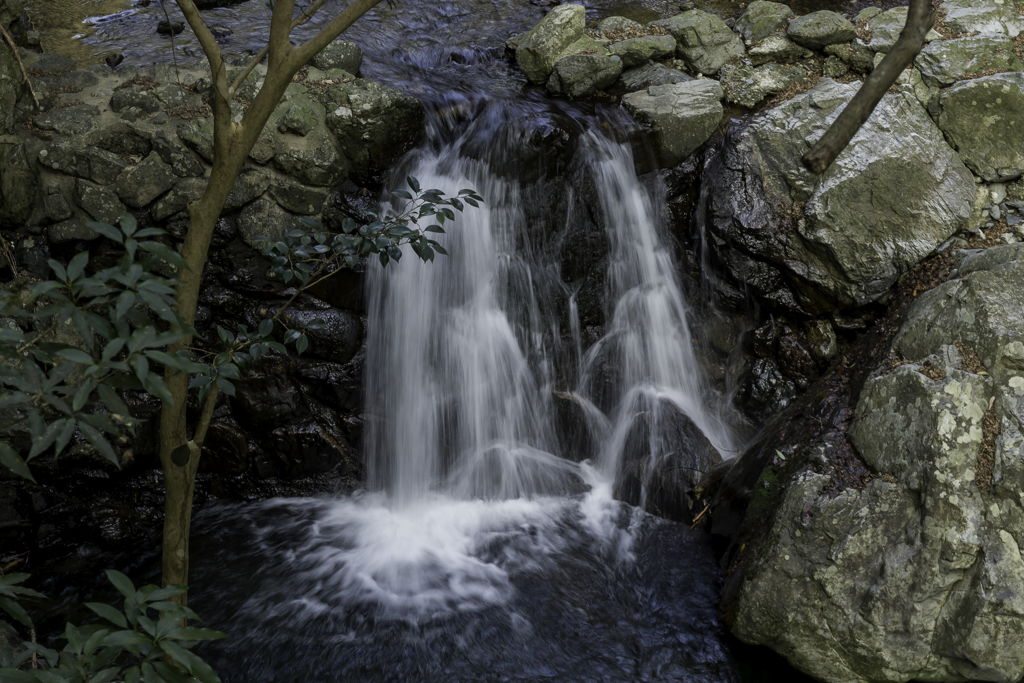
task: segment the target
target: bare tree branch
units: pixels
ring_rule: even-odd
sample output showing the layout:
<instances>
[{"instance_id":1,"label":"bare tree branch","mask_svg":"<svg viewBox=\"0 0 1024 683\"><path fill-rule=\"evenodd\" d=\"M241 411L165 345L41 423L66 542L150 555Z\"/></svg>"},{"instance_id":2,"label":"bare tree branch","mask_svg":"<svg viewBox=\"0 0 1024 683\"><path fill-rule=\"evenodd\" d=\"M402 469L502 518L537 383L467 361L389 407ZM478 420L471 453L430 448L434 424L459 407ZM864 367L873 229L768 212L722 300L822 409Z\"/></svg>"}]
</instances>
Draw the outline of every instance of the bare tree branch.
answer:
<instances>
[{"instance_id":1,"label":"bare tree branch","mask_svg":"<svg viewBox=\"0 0 1024 683\"><path fill-rule=\"evenodd\" d=\"M209 62L214 91L227 105L230 110L230 93L226 79L226 66L223 54L215 38L202 17L200 12L192 0L176 0L178 5L197 38Z\"/></svg>"},{"instance_id":2,"label":"bare tree branch","mask_svg":"<svg viewBox=\"0 0 1024 683\"><path fill-rule=\"evenodd\" d=\"M827 170L870 116L881 99L907 66L911 64L924 45L926 35L934 25L935 17L930 0L911 0L906 24L898 40L879 65L872 71L856 94L822 137L802 159L804 165L813 172L819 174Z\"/></svg>"},{"instance_id":3,"label":"bare tree branch","mask_svg":"<svg viewBox=\"0 0 1024 683\"><path fill-rule=\"evenodd\" d=\"M0 32L7 43L10 47L17 61L23 76L23 81L26 85L37 108L41 105L40 104L30 82L29 77L22 61L16 45L10 35L4 27L0 24Z\"/></svg>"},{"instance_id":4,"label":"bare tree branch","mask_svg":"<svg viewBox=\"0 0 1024 683\"><path fill-rule=\"evenodd\" d=\"M253 58L234 79L229 87L229 95L234 96L245 80L252 71L266 56L270 49L269 41Z\"/></svg>"}]
</instances>

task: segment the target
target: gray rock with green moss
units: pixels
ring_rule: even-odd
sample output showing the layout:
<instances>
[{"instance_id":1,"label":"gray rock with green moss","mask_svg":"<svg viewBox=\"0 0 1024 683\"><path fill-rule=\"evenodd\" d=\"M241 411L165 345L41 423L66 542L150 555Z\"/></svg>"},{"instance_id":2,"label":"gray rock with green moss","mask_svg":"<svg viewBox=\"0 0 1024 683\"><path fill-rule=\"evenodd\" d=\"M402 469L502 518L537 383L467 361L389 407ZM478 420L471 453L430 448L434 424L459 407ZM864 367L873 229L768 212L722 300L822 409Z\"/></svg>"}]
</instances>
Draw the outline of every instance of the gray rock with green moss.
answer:
<instances>
[{"instance_id":1,"label":"gray rock with green moss","mask_svg":"<svg viewBox=\"0 0 1024 683\"><path fill-rule=\"evenodd\" d=\"M838 13L828 10L820 10L793 19L788 23L787 33L788 37L799 44L810 49L820 50L829 45L851 42L856 36L856 29L850 21Z\"/></svg>"},{"instance_id":2,"label":"gray rock with green moss","mask_svg":"<svg viewBox=\"0 0 1024 683\"><path fill-rule=\"evenodd\" d=\"M727 64L722 69L720 78L728 102L751 108L770 94L778 93L809 80L810 76L806 70L799 66L770 63L755 67L745 64Z\"/></svg>"},{"instance_id":3,"label":"gray rock with green moss","mask_svg":"<svg viewBox=\"0 0 1024 683\"><path fill-rule=\"evenodd\" d=\"M362 62L363 54L361 48L355 43L341 39L336 39L330 43L310 60L311 65L324 71L336 68L342 69L352 74L357 74Z\"/></svg>"},{"instance_id":4,"label":"gray rock with green moss","mask_svg":"<svg viewBox=\"0 0 1024 683\"><path fill-rule=\"evenodd\" d=\"M600 21L597 26L597 30L600 32L612 31L612 30L632 28L641 28L642 24L633 20L619 16L611 16Z\"/></svg>"},{"instance_id":5,"label":"gray rock with green moss","mask_svg":"<svg viewBox=\"0 0 1024 683\"><path fill-rule=\"evenodd\" d=\"M1008 36L996 34L983 34L958 39L933 41L925 46L915 59L915 64L926 84L942 87L947 87L976 73L994 71L1019 71L1024 69L1024 59L1016 55L1014 43Z\"/></svg>"},{"instance_id":6,"label":"gray rock with green moss","mask_svg":"<svg viewBox=\"0 0 1024 683\"><path fill-rule=\"evenodd\" d=\"M520 39L515 54L519 67L531 82L541 84L546 83L556 63L574 43L584 37L585 19L585 10L581 5L563 4L552 9L542 20Z\"/></svg>"},{"instance_id":7,"label":"gray rock with green moss","mask_svg":"<svg viewBox=\"0 0 1024 683\"><path fill-rule=\"evenodd\" d=\"M644 90L653 85L663 85L686 82L694 80L692 77L678 70L667 67L661 64L653 63L623 71L619 79L619 85L627 92L635 92L639 90Z\"/></svg>"},{"instance_id":8,"label":"gray rock with green moss","mask_svg":"<svg viewBox=\"0 0 1024 683\"><path fill-rule=\"evenodd\" d=\"M608 46L608 52L621 58L623 66L627 68L647 63L650 60L662 59L674 55L676 47L676 40L670 35L650 35L625 40Z\"/></svg>"},{"instance_id":9,"label":"gray rock with green moss","mask_svg":"<svg viewBox=\"0 0 1024 683\"><path fill-rule=\"evenodd\" d=\"M769 62L786 63L792 63L799 60L813 57L814 53L789 39L782 33L774 33L752 46L748 52L749 61L755 67Z\"/></svg>"},{"instance_id":10,"label":"gray rock with green moss","mask_svg":"<svg viewBox=\"0 0 1024 683\"><path fill-rule=\"evenodd\" d=\"M754 0L744 11L736 21L735 28L746 40L756 43L776 32L784 32L789 21L794 14L791 8L785 4L760 0Z\"/></svg>"},{"instance_id":11,"label":"gray rock with green moss","mask_svg":"<svg viewBox=\"0 0 1024 683\"><path fill-rule=\"evenodd\" d=\"M143 208L171 189L175 184L177 179L170 165L164 162L157 152L153 152L136 166L125 168L117 177L115 186L119 198L127 205L134 208Z\"/></svg>"},{"instance_id":12,"label":"gray rock with green moss","mask_svg":"<svg viewBox=\"0 0 1024 683\"><path fill-rule=\"evenodd\" d=\"M622 98L622 105L631 115L647 127L651 134L653 144L661 166L666 168L675 166L699 148L717 128L723 117L724 111L720 101L724 95L718 82L708 79L701 79L670 85L652 86L645 90L628 94Z\"/></svg>"},{"instance_id":13,"label":"gray rock with green moss","mask_svg":"<svg viewBox=\"0 0 1024 683\"><path fill-rule=\"evenodd\" d=\"M720 17L701 10L691 10L669 18L651 22L668 30L677 41L677 51L693 69L703 74L712 75L717 73L723 65L745 55L742 39L730 29Z\"/></svg>"},{"instance_id":14,"label":"gray rock with green moss","mask_svg":"<svg viewBox=\"0 0 1024 683\"><path fill-rule=\"evenodd\" d=\"M958 33L998 33L1016 37L1024 30L1024 17L1017 12L1013 3L1006 0L943 0L940 6L945 13L945 23L947 27Z\"/></svg>"},{"instance_id":15,"label":"gray rock with green moss","mask_svg":"<svg viewBox=\"0 0 1024 683\"><path fill-rule=\"evenodd\" d=\"M920 296L909 308L893 346L911 362L888 372L878 368L864 384L849 437L866 462L887 476L829 495L830 476L806 472L787 482L769 532L747 567L732 613L732 632L746 642L768 644L800 669L824 681L1018 681L1024 673L1024 564L1019 549L1024 540L1024 435L1024 248L1006 245L966 258L957 277ZM954 340L976 351L988 372L961 370L963 358Z\"/></svg>"},{"instance_id":16,"label":"gray rock with green moss","mask_svg":"<svg viewBox=\"0 0 1024 683\"><path fill-rule=\"evenodd\" d=\"M547 91L553 95L562 95L576 98L588 96L599 90L610 87L617 80L623 69L623 60L617 55L582 54L563 57L557 62L546 86Z\"/></svg>"},{"instance_id":17,"label":"gray rock with green moss","mask_svg":"<svg viewBox=\"0 0 1024 683\"><path fill-rule=\"evenodd\" d=\"M75 194L74 199L77 205L85 211L93 220L112 224L116 223L118 219L126 210L114 189L98 185L86 180L78 179L75 185Z\"/></svg>"},{"instance_id":18,"label":"gray rock with green moss","mask_svg":"<svg viewBox=\"0 0 1024 683\"><path fill-rule=\"evenodd\" d=\"M5 135L10 134L15 125L14 114L15 105L20 95L22 86L22 76L15 56L4 42L0 47L0 134Z\"/></svg>"},{"instance_id":19,"label":"gray rock with green moss","mask_svg":"<svg viewBox=\"0 0 1024 683\"><path fill-rule=\"evenodd\" d=\"M0 216L0 224L13 226L20 225L29 218L35 203L38 180L34 169L28 158L27 149L25 143L0 143Z\"/></svg>"},{"instance_id":20,"label":"gray rock with green moss","mask_svg":"<svg viewBox=\"0 0 1024 683\"><path fill-rule=\"evenodd\" d=\"M967 166L987 181L1011 180L1024 173L1024 73L1006 73L961 82L941 93L938 100L941 113L938 118L938 124Z\"/></svg>"}]
</instances>

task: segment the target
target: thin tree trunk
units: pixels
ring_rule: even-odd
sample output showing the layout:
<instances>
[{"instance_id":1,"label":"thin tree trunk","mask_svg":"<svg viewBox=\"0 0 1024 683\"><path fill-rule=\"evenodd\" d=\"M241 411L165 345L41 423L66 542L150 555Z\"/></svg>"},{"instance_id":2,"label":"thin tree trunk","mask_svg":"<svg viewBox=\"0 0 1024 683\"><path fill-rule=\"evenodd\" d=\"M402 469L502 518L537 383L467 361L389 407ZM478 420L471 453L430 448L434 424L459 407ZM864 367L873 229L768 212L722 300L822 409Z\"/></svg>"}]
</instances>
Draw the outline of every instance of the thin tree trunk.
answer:
<instances>
[{"instance_id":1,"label":"thin tree trunk","mask_svg":"<svg viewBox=\"0 0 1024 683\"><path fill-rule=\"evenodd\" d=\"M881 99L907 66L911 64L924 45L925 37L934 24L935 17L930 0L911 0L906 24L899 38L880 64L869 75L862 86L822 137L802 159L805 166L814 173L823 173L831 165L870 116Z\"/></svg>"}]
</instances>

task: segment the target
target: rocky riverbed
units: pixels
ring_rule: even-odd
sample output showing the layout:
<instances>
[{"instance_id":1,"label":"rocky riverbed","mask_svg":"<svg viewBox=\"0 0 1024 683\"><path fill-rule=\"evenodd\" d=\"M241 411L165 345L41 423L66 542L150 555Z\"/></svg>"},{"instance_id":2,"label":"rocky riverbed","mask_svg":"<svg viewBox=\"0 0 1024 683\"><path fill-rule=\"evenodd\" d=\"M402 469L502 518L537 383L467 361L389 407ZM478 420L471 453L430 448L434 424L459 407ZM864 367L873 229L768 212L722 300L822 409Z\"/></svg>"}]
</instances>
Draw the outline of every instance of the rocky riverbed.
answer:
<instances>
[{"instance_id":1,"label":"rocky riverbed","mask_svg":"<svg viewBox=\"0 0 1024 683\"><path fill-rule=\"evenodd\" d=\"M579 5L555 5L536 26L507 39L504 56L520 74L523 95L618 105L646 131L635 147L653 152L648 178L667 184L678 249L700 309L699 353L708 375L759 435L699 486L726 573L721 609L732 632L747 642L769 645L816 678L832 681L1019 680L1024 673L1024 574L1020 461L1024 455L1024 265L1024 5L1006 0L944 0L927 45L830 170L814 177L799 162L895 41L906 19L906 8L867 8L849 16L826 10L800 14L783 4L757 1L735 16L708 6L641 22L621 16L594 16ZM66 57L23 49L21 55L43 107L34 108L13 55L0 49L0 233L10 253L4 287L13 291L47 274L46 261L89 249L100 261L118 256L86 223L113 220L126 210L169 231L168 244L177 244L187 224L184 208L202 189L212 155L207 76L200 63L144 68L81 67ZM426 125L420 102L401 90L360 77L360 46L339 40L300 73L252 153L221 220L199 314L200 329L222 319L249 324L290 292L269 280L251 241L309 215L329 226L368 207L393 163L422 139ZM199 497L245 498L355 487L361 480L363 318L360 274L300 300L295 314L329 320L307 358L272 358L239 384L239 396L219 406L207 443ZM159 484L151 426L122 450L123 470L108 468L83 445L64 464L45 468L39 489L0 479L0 536L4 547L50 557L111 552L149 537L159 524ZM588 272L605 257L600 225L578 225L586 253L565 260L587 339L597 339L604 324L599 281ZM236 104L240 113L259 87L259 67ZM539 144L567 145L572 136L555 126ZM571 433L585 417L569 408L560 425ZM157 409L140 397L140 415Z\"/></svg>"}]
</instances>

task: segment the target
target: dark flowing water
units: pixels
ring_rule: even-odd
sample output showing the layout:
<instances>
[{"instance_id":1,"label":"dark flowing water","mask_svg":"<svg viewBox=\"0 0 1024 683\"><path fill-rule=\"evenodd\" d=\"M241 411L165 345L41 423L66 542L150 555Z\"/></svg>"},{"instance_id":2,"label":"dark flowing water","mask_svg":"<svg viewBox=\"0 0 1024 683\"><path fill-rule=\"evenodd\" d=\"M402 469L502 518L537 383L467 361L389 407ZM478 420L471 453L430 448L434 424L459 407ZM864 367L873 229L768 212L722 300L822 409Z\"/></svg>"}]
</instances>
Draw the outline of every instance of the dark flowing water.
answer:
<instances>
[{"instance_id":1,"label":"dark flowing water","mask_svg":"<svg viewBox=\"0 0 1024 683\"><path fill-rule=\"evenodd\" d=\"M388 271L372 266L369 277L366 453L370 492L336 499L277 499L249 505L216 505L197 514L194 524L191 601L209 624L233 636L201 651L226 681L761 681L736 656L717 618L718 572L703 536L615 500L613 494L634 422L653 405L669 404L685 415L727 456L735 447L727 413L703 380L694 358L688 316L671 247L665 237L664 190L657 175L638 179L631 141L641 137L615 105L558 102L530 88L503 56L503 40L537 22L542 10L527 3L432 0L394 8L381 4L349 34L367 52L364 75L416 94L428 112L430 139L397 168L395 182L411 171L425 185L452 191L471 186L485 196L485 207L465 213L442 239L452 256L424 265L410 255ZM158 9L153 5L103 20L74 46L92 55L121 50L130 65L167 59L152 32ZM570 285L563 250L589 228L603 232L607 252L590 267L601 268L603 327L589 339L583 328L579 282ZM254 1L207 13L208 21L235 30L225 46L238 53L254 49L267 16ZM591 450L583 462L570 460L555 417L554 392L567 396L585 413ZM589 3L593 14L619 12L649 19L675 10L654 1L639 4ZM670 455L654 427L643 454L654 470ZM176 43L185 56L195 48L186 34Z\"/></svg>"}]
</instances>

